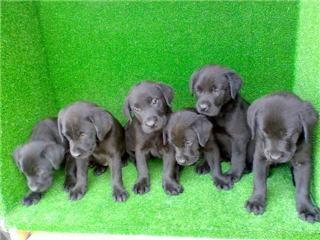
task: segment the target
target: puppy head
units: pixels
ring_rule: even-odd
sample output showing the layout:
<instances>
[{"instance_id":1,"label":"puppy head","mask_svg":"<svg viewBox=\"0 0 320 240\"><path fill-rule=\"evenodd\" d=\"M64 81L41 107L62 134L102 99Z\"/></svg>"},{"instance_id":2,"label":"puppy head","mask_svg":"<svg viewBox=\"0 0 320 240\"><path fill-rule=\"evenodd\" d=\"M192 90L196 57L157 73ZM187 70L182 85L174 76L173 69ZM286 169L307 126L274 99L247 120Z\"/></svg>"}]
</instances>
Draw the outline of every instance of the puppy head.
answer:
<instances>
[{"instance_id":1,"label":"puppy head","mask_svg":"<svg viewBox=\"0 0 320 240\"><path fill-rule=\"evenodd\" d=\"M196 108L199 113L209 116L217 116L220 112L222 106L231 100L235 99L242 85L242 81L240 77L233 71L223 67L216 65L208 65L193 73L189 81L190 91L195 95L197 99Z\"/></svg>"},{"instance_id":2,"label":"puppy head","mask_svg":"<svg viewBox=\"0 0 320 240\"><path fill-rule=\"evenodd\" d=\"M179 165L191 165L195 163L199 158L200 154L200 147L204 147L209 139L212 129L211 123L207 120L205 116L199 115L192 111L182 110L171 115L167 126L165 132L168 142L174 147L175 151L175 156L176 160Z\"/></svg>"},{"instance_id":3,"label":"puppy head","mask_svg":"<svg viewBox=\"0 0 320 240\"><path fill-rule=\"evenodd\" d=\"M59 132L61 137L67 139L70 149L70 153L73 157L78 158L87 158L92 155L97 145L97 142L102 142L111 129L113 124L112 118L109 113L100 108L96 105L84 102L77 102L67 107L59 112L58 119L58 124Z\"/></svg>"},{"instance_id":4,"label":"puppy head","mask_svg":"<svg viewBox=\"0 0 320 240\"><path fill-rule=\"evenodd\" d=\"M294 95L282 93L283 94L271 94L256 101L248 108L248 124L251 130L252 138L256 137L261 141L265 157L270 162L274 162L279 163L288 161L292 158L296 151L297 145L300 141L309 142L310 135L313 128L317 121L318 115L311 105L310 103L302 101Z\"/></svg>"},{"instance_id":5,"label":"puppy head","mask_svg":"<svg viewBox=\"0 0 320 240\"><path fill-rule=\"evenodd\" d=\"M53 177L53 170L57 170L62 162L64 158L65 151L64 147L53 142L46 143L39 141L35 141L17 147L13 153L13 157L17 165L21 172L27 177L28 186L32 192L44 192L51 186Z\"/></svg>"},{"instance_id":6,"label":"puppy head","mask_svg":"<svg viewBox=\"0 0 320 240\"><path fill-rule=\"evenodd\" d=\"M130 122L134 116L142 126L142 130L146 133L151 133L162 129L166 125L167 119L167 115L171 110L171 104L173 97L173 91L171 87L167 85L162 83L158 83L150 81L143 81L132 88L130 92L125 101L125 104L123 110L125 114L129 119Z\"/></svg>"}]
</instances>

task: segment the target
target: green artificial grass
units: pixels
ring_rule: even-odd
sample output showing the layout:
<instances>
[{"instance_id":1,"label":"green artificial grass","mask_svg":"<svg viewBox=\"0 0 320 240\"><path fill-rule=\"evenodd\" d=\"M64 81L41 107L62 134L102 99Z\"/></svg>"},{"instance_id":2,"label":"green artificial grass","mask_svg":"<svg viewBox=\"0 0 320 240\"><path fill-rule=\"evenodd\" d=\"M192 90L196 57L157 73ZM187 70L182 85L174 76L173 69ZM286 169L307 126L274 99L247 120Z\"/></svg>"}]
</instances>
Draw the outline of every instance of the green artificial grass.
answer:
<instances>
[{"instance_id":1,"label":"green artificial grass","mask_svg":"<svg viewBox=\"0 0 320 240\"><path fill-rule=\"evenodd\" d=\"M132 85L144 79L160 80L171 85L175 89L174 109L191 106L195 103L188 90L188 79L195 69L207 63L218 63L230 66L240 73L244 80L242 95L249 101L276 90L293 91L312 102L320 111L319 83L320 79L319 28L320 10L317 1L258 1L217 1L176 1L148 2L144 1L14 2L1 1L1 83L0 208L8 226L20 229L71 232L99 232L123 234L136 234L223 237L310 239L320 239L320 227L318 223L312 225L299 220L295 210L294 191L289 170L286 166L275 169L268 181L268 205L264 216L254 216L247 213L243 205L252 192L252 174L246 175L232 190L219 192L213 185L209 175L197 176L192 167L182 171L181 181L185 189L184 193L176 197L168 196L163 192L161 185L161 160L150 161L152 191L142 196L134 195L131 190L137 174L131 163L123 169L124 183L131 196L125 204L112 202L109 171L101 177L95 177L89 172L89 190L83 199L77 202L67 201L67 194L62 191L63 171L57 172L53 186L38 205L27 208L21 205L21 200L27 190L24 178L18 171L11 158L11 153L16 145L26 140L32 127L39 119L54 115L66 104L81 99L96 102L109 110L124 124L125 120L121 110L125 96ZM315 139L313 195L320 205L320 131L318 127Z\"/></svg>"}]
</instances>

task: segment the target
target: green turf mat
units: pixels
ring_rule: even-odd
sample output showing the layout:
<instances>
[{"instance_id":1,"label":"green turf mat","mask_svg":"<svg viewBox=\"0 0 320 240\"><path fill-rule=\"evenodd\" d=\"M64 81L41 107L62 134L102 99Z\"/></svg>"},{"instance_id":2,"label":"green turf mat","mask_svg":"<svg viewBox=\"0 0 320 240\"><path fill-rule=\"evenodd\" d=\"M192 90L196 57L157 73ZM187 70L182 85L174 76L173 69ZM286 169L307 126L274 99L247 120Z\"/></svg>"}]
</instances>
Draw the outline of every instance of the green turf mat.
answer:
<instances>
[{"instance_id":1,"label":"green turf mat","mask_svg":"<svg viewBox=\"0 0 320 240\"><path fill-rule=\"evenodd\" d=\"M127 203L114 203L111 197L110 172L95 178L90 172L88 193L80 202L67 201L67 194L62 191L63 173L58 171L54 185L39 204L28 208L21 205L21 199L27 190L23 176L19 173L11 158L11 153L15 146L27 139L33 124L39 119L54 115L66 104L76 100L83 99L95 102L107 108L124 124L125 120L121 110L125 96L132 85L143 79L159 80L171 84L175 91L174 109L190 106L194 103L188 89L188 78L196 68L208 63L218 63L228 65L240 73L244 80L242 95L249 101L276 90L293 91L312 102L320 111L320 5L317 1L109 1L48 1L26 2L1 1L1 110L0 175L0 212L5 216L8 226L14 226L20 229L71 232L99 232L125 234L225 237L239 237L269 239L283 238L290 239L320 239L320 224L313 225L300 221L295 213L294 190L288 168L284 166L274 170L268 182L268 204L266 213L259 217L248 214L244 208L244 203L252 192L252 174L247 175L231 191L220 192L214 188L209 176L197 176L191 167L183 170L181 181L185 189L184 193L176 197L167 196L161 188L161 160L150 161L152 180L151 192L143 196L136 196L131 191L136 175L132 164L124 168L124 182L131 195ZM314 173L313 195L320 205L320 127L315 135Z\"/></svg>"}]
</instances>

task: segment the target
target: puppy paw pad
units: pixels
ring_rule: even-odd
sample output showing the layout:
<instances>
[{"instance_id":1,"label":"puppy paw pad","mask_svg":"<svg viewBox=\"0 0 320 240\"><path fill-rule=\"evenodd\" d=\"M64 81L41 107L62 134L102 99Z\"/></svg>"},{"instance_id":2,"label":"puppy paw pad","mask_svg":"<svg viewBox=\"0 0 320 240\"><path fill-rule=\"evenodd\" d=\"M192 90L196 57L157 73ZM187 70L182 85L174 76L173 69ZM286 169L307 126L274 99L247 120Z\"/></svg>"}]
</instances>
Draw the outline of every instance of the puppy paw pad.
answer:
<instances>
[{"instance_id":1,"label":"puppy paw pad","mask_svg":"<svg viewBox=\"0 0 320 240\"><path fill-rule=\"evenodd\" d=\"M81 200L79 199L83 198L84 194L85 194L85 190L79 189L74 189L70 191L69 197L71 201Z\"/></svg>"},{"instance_id":2,"label":"puppy paw pad","mask_svg":"<svg viewBox=\"0 0 320 240\"><path fill-rule=\"evenodd\" d=\"M137 194L142 194L146 193L150 191L150 185L148 180L146 179L142 179L142 180L136 183L133 188L133 192Z\"/></svg>"},{"instance_id":3,"label":"puppy paw pad","mask_svg":"<svg viewBox=\"0 0 320 240\"><path fill-rule=\"evenodd\" d=\"M184 191L183 186L175 183L165 183L164 185L164 189L167 194L170 195L178 195Z\"/></svg>"},{"instance_id":4,"label":"puppy paw pad","mask_svg":"<svg viewBox=\"0 0 320 240\"><path fill-rule=\"evenodd\" d=\"M232 182L230 178L228 179L216 179L215 178L214 183L217 188L217 189L222 190L228 190L232 188L233 186L233 180Z\"/></svg>"},{"instance_id":5,"label":"puppy paw pad","mask_svg":"<svg viewBox=\"0 0 320 240\"><path fill-rule=\"evenodd\" d=\"M128 192L123 189L114 189L113 192L113 199L118 202L123 202L127 200L129 196Z\"/></svg>"},{"instance_id":6,"label":"puppy paw pad","mask_svg":"<svg viewBox=\"0 0 320 240\"><path fill-rule=\"evenodd\" d=\"M63 186L65 191L68 192L70 192L73 187L74 187L74 183L72 182L67 181L63 184L65 185Z\"/></svg>"},{"instance_id":7,"label":"puppy paw pad","mask_svg":"<svg viewBox=\"0 0 320 240\"><path fill-rule=\"evenodd\" d=\"M315 222L320 221L320 209L315 207L316 208L310 209L303 209L300 211L299 212L299 216L301 219L310 223L314 223Z\"/></svg>"},{"instance_id":8,"label":"puppy paw pad","mask_svg":"<svg viewBox=\"0 0 320 240\"><path fill-rule=\"evenodd\" d=\"M246 206L245 206L247 210L248 211L254 213L256 215L263 214L265 209L265 208L264 204L256 200L250 200L246 202Z\"/></svg>"},{"instance_id":9,"label":"puppy paw pad","mask_svg":"<svg viewBox=\"0 0 320 240\"><path fill-rule=\"evenodd\" d=\"M196 173L201 175L206 174L210 172L210 168L206 163L205 165L201 165L197 166L196 167L195 169Z\"/></svg>"},{"instance_id":10,"label":"puppy paw pad","mask_svg":"<svg viewBox=\"0 0 320 240\"><path fill-rule=\"evenodd\" d=\"M34 205L38 203L40 200L39 198L27 197L26 197L22 200L23 204L23 205L28 206Z\"/></svg>"}]
</instances>

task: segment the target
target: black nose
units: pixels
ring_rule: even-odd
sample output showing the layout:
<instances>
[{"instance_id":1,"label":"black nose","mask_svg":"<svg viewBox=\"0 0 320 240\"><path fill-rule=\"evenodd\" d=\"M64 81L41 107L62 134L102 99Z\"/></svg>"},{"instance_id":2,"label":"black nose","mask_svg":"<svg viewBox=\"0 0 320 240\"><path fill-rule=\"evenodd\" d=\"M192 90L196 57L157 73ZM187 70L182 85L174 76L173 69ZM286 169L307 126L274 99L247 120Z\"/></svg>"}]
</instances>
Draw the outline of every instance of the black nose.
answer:
<instances>
[{"instance_id":1,"label":"black nose","mask_svg":"<svg viewBox=\"0 0 320 240\"><path fill-rule=\"evenodd\" d=\"M283 152L277 151L268 151L268 153L269 157L273 160L279 160L282 156L283 158L284 153L283 155Z\"/></svg>"},{"instance_id":2,"label":"black nose","mask_svg":"<svg viewBox=\"0 0 320 240\"><path fill-rule=\"evenodd\" d=\"M155 127L155 126L157 122L157 117L154 116L152 117L147 118L146 122L145 123L148 127L152 128Z\"/></svg>"},{"instance_id":3,"label":"black nose","mask_svg":"<svg viewBox=\"0 0 320 240\"><path fill-rule=\"evenodd\" d=\"M205 102L200 102L198 105L198 106L200 110L205 112L208 111L209 107L209 103Z\"/></svg>"}]
</instances>

